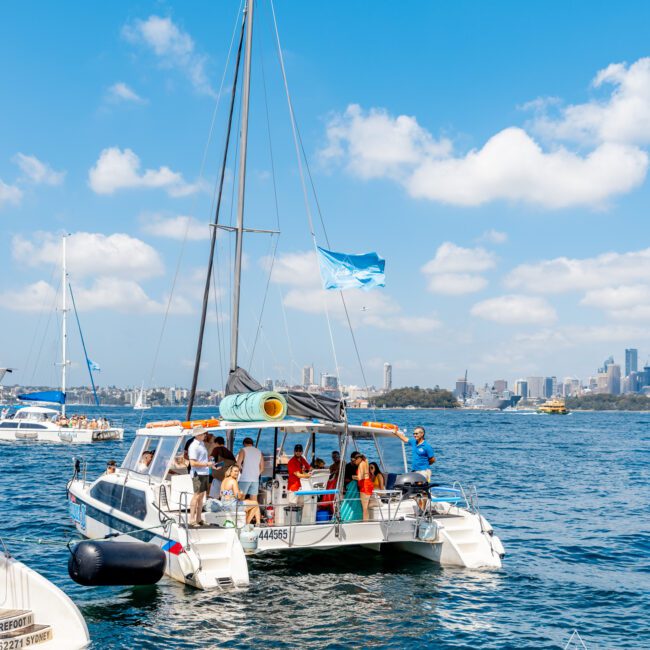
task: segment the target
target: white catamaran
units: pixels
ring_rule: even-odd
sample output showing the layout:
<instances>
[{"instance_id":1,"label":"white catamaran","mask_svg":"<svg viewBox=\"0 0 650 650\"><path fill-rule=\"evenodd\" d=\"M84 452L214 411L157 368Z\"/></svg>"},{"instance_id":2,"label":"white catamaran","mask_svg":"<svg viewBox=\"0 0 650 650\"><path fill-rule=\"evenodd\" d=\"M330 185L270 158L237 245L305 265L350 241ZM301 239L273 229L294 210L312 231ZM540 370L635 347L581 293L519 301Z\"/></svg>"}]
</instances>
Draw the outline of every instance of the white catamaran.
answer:
<instances>
[{"instance_id":1,"label":"white catamaran","mask_svg":"<svg viewBox=\"0 0 650 650\"><path fill-rule=\"evenodd\" d=\"M113 425L105 418L88 418L84 416L66 417L66 389L67 367L70 362L67 358L67 292L69 287L66 260L66 238L64 235L62 246L62 332L61 386L60 390L44 391L19 395L18 400L53 405L60 404L60 409L41 406L27 406L19 408L12 412L8 409L4 410L0 420L0 440L11 441L20 440L75 443L89 443L110 440L122 440L124 429ZM87 359L92 383L92 373Z\"/></svg>"},{"instance_id":2,"label":"white catamaran","mask_svg":"<svg viewBox=\"0 0 650 650\"><path fill-rule=\"evenodd\" d=\"M288 417L275 421L191 420L191 415L200 360L226 158L224 154L204 297L203 311L187 421L152 422L138 430L127 456L114 474L106 474L93 481L86 480L85 471L76 471L68 486L70 514L79 532L88 538L114 534L118 540L147 542L160 546L167 554L166 574L177 580L203 590L249 585L248 557L269 552L290 552L306 548L326 550L354 546L376 551L391 548L417 556L445 566L499 568L505 551L502 544L480 512L475 491L465 492L459 484L448 487L430 484L422 474L408 471L406 450L396 426L370 422L360 426L348 424L344 401L295 389L283 393ZM264 454L259 489L261 520L252 525L246 524L246 503L209 501L200 526L190 526L189 507L194 487L183 454L196 426L225 438L229 449L246 434ZM231 101L231 117L236 94L240 55L245 37L239 158L237 227L231 228L236 234L231 331L230 373L226 388L227 395L254 394L263 388L237 364L238 336L247 140L254 0L246 1ZM344 484L344 462L355 449L376 459L386 479L385 489L375 489L369 504L367 520L360 517ZM337 470L318 469L300 480L299 490L289 489L288 462L296 444L302 445L305 457L326 457L338 451L341 461ZM230 134L230 120L226 140L226 155Z\"/></svg>"}]
</instances>

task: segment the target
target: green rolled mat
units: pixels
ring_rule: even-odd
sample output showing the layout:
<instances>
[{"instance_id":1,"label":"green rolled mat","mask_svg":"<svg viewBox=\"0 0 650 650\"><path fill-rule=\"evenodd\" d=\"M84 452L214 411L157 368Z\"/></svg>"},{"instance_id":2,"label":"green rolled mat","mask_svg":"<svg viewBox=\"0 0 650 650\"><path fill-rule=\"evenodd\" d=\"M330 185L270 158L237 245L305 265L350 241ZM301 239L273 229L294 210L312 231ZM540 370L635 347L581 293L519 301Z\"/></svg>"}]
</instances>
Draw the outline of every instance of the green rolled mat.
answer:
<instances>
[{"instance_id":1,"label":"green rolled mat","mask_svg":"<svg viewBox=\"0 0 650 650\"><path fill-rule=\"evenodd\" d=\"M258 391L254 392L232 394L223 398L219 406L221 416L224 420L249 422L262 421L274 421L281 420L286 416L287 406L285 397L275 391Z\"/></svg>"}]
</instances>

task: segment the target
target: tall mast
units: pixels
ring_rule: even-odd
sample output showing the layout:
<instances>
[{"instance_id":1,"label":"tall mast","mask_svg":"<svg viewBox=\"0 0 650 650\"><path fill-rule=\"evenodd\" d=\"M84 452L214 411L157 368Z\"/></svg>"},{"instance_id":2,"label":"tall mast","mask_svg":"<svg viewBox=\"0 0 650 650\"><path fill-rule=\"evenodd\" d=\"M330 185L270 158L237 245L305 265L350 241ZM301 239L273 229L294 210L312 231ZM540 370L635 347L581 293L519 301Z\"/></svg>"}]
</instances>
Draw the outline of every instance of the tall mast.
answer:
<instances>
[{"instance_id":1,"label":"tall mast","mask_svg":"<svg viewBox=\"0 0 650 650\"><path fill-rule=\"evenodd\" d=\"M67 306L66 302L68 285L66 259L66 235L64 235L62 241L62 281L61 285L62 289L62 362L61 391L64 395L64 399L62 405L62 415L65 416L66 368L67 370Z\"/></svg>"},{"instance_id":2,"label":"tall mast","mask_svg":"<svg viewBox=\"0 0 650 650\"><path fill-rule=\"evenodd\" d=\"M230 370L234 371L237 367L239 315L240 309L240 293L243 239L243 227L245 192L246 165L249 109L251 62L254 0L247 0L246 17L246 45L244 63L244 73L242 93L242 113L241 117L240 150L238 189L238 209L237 216L233 303L231 329L231 349Z\"/></svg>"}]
</instances>

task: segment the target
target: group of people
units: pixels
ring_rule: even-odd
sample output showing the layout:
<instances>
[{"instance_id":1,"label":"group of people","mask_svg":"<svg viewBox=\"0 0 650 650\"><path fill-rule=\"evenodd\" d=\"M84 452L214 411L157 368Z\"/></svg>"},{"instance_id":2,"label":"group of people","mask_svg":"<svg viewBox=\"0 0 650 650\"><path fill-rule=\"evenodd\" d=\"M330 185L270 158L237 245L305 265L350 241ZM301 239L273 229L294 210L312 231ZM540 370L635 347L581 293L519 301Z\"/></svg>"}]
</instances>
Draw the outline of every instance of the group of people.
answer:
<instances>
[{"instance_id":1,"label":"group of people","mask_svg":"<svg viewBox=\"0 0 650 650\"><path fill-rule=\"evenodd\" d=\"M84 429L101 430L108 429L110 426L109 420L103 417L90 419L84 415L72 415L69 419L64 415L60 415L55 419L55 424L60 427Z\"/></svg>"},{"instance_id":2,"label":"group of people","mask_svg":"<svg viewBox=\"0 0 650 650\"><path fill-rule=\"evenodd\" d=\"M203 505L207 495L218 496L223 506L234 509L241 506L246 510L246 523L261 522L261 514L258 502L259 486L259 479L264 467L264 459L261 451L254 446L254 442L250 437L245 438L237 457L226 447L224 438L220 436L215 437L202 428L197 426L194 431L194 437L187 444L187 458L192 479L194 493L190 505L190 526L195 527L204 525L202 518Z\"/></svg>"},{"instance_id":3,"label":"group of people","mask_svg":"<svg viewBox=\"0 0 650 650\"><path fill-rule=\"evenodd\" d=\"M202 513L205 499L208 494L221 500L223 506L235 508L241 506L246 510L246 523L262 523L258 499L260 477L264 469L264 456L250 437L244 438L242 447L236 457L231 450L226 447L224 437L216 436L197 426L186 446L183 461L187 466L192 477L194 494L190 504L190 526L203 526ZM385 478L376 462L370 462L362 452L353 451L344 468L343 484L345 492L341 515L346 519L357 519L368 520L371 499L375 490L384 490L386 485ZM299 494L302 480L310 477L314 469L325 469L325 462L319 458L314 459L313 468L303 456L304 450L302 444L297 444L287 464L288 481L287 486L289 503L301 506L304 500ZM425 439L424 427L415 427L412 439L398 431L394 434L411 447L412 457L411 469L424 475L428 482L431 478L431 466L435 461L433 448ZM328 490L337 488L342 465L340 453L333 450L327 485ZM320 506L330 507L334 495L326 495L320 499ZM154 454L150 452L144 452L152 455L140 462L150 464ZM329 505L325 496L331 496ZM359 503L362 510L358 514Z\"/></svg>"}]
</instances>

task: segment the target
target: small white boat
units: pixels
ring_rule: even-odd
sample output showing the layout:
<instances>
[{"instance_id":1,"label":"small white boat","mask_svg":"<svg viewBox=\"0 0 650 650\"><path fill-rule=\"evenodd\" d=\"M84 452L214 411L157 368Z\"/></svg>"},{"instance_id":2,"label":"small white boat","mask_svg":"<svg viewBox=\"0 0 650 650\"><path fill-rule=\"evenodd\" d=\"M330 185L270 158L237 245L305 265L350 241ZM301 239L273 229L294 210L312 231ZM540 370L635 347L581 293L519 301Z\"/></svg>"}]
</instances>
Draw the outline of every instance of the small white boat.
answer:
<instances>
[{"instance_id":1,"label":"small white boat","mask_svg":"<svg viewBox=\"0 0 650 650\"><path fill-rule=\"evenodd\" d=\"M57 409L38 406L26 406L18 409L12 413L0 419L0 440L11 441L25 440L34 442L77 443L90 443L111 440L121 440L123 436L123 429L112 426L103 418L87 421L85 425L83 420L69 420ZM68 422L64 426L61 422ZM77 427L76 422L81 423Z\"/></svg>"},{"instance_id":2,"label":"small white boat","mask_svg":"<svg viewBox=\"0 0 650 650\"><path fill-rule=\"evenodd\" d=\"M105 418L87 418L79 416L66 417L66 370L70 362L67 358L67 293L69 286L66 265L66 237L63 237L62 250L62 333L61 390L51 390L18 395L18 400L51 405L46 407L42 406L28 406L19 408L13 412L5 408L0 416L0 440L8 441L27 440L36 442L75 443L89 443L110 440L122 440L124 428L114 426ZM91 363L86 356L86 363L88 367L95 397L98 404L91 367ZM56 404L60 405L60 410L49 407ZM85 352L85 344L82 335L81 340Z\"/></svg>"},{"instance_id":3,"label":"small white boat","mask_svg":"<svg viewBox=\"0 0 650 650\"><path fill-rule=\"evenodd\" d=\"M5 547L4 552L0 552L0 650L17 650L25 648L37 647L46 650L77 650L86 647L90 641L88 630L83 617L73 601L60 589L41 575L10 556Z\"/></svg>"},{"instance_id":4,"label":"small white boat","mask_svg":"<svg viewBox=\"0 0 650 650\"><path fill-rule=\"evenodd\" d=\"M135 403L133 407L134 410L148 410L151 408L146 402L146 395L144 391L144 387L142 386L139 393Z\"/></svg>"}]
</instances>

